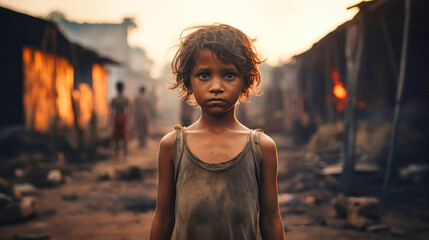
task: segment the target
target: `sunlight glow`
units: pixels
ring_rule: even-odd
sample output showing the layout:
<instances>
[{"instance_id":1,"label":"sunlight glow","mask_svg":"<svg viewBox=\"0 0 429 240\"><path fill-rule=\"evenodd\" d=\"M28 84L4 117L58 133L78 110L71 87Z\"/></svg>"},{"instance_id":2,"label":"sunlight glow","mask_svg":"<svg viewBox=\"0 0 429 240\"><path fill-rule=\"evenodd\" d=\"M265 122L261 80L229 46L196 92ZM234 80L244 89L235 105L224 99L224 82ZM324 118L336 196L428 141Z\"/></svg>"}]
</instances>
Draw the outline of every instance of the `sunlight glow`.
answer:
<instances>
[{"instance_id":1,"label":"sunlight glow","mask_svg":"<svg viewBox=\"0 0 429 240\"><path fill-rule=\"evenodd\" d=\"M0 4L13 10L20 11L38 17L45 16L55 10L63 12L69 21L97 23L121 23L124 17L135 17L138 28L130 31L128 41L130 45L143 47L155 63L155 75L159 74L164 65L171 61L172 55L171 47L177 44L179 35L184 28L195 25L219 22L230 24L244 31L252 38L257 38L256 45L262 57L267 59L267 64L279 64L308 49L317 41L339 25L352 18L357 12L356 8L348 10L346 8L362 1L358 0L332 0L328 1L310 0L269 0L265 1L251 0L239 0L235 1L223 0L216 1L194 0L179 1L169 0L156 1L146 0L102 0L86 1L82 0L70 1L61 0L57 1L45 0L0 0Z\"/></svg>"}]
</instances>

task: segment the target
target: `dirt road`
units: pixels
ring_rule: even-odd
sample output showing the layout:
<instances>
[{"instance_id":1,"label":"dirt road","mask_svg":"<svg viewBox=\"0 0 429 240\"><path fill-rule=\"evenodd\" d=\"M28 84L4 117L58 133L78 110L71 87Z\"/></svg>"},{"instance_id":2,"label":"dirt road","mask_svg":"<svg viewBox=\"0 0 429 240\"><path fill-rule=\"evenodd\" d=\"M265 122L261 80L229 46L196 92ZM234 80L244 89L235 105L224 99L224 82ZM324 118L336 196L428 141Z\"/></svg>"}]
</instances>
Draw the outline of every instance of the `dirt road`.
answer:
<instances>
[{"instance_id":1,"label":"dirt road","mask_svg":"<svg viewBox=\"0 0 429 240\"><path fill-rule=\"evenodd\" d=\"M129 156L125 158L113 158L93 164L76 166L74 173L70 179L63 185L53 188L38 189L39 211L35 217L23 223L0 225L0 239L72 239L115 240L148 239L151 221L153 215L157 185L157 177L156 173L158 144L162 133L156 137L152 137L145 148L138 148L136 142L131 142ZM429 225L417 219L391 215L383 216L382 223L388 223L391 228L396 227L396 232L384 229L372 232L355 230L347 227L344 219L337 218L334 210L327 199L332 197L331 193L317 190L294 193L294 197L303 201L280 206L285 225L286 238L295 240L316 239L424 239L429 236ZM279 175L284 174L294 161L298 161L302 153L290 149L288 140L277 135L276 139L279 149ZM115 173L129 169L132 165L138 167L142 173L142 178L137 180L120 180ZM323 201L316 204L310 199L315 196ZM282 191L285 182L279 182L279 189ZM104 180L100 180L100 176L104 176ZM280 196L285 196L283 191Z\"/></svg>"},{"instance_id":2,"label":"dirt road","mask_svg":"<svg viewBox=\"0 0 429 240\"><path fill-rule=\"evenodd\" d=\"M34 218L22 223L0 226L0 239L11 239L15 237L41 239L45 236L51 239L101 239L105 240L114 239L147 239L148 234L155 204L156 188L156 158L159 138L148 140L148 146L142 149L137 148L136 142L131 142L129 155L125 158L113 158L90 165L77 167L79 168L68 182L58 187L45 189L38 189L39 211ZM143 170L142 180L134 180L126 181L118 179L109 180L99 180L100 176L127 169L131 166L135 166Z\"/></svg>"}]
</instances>

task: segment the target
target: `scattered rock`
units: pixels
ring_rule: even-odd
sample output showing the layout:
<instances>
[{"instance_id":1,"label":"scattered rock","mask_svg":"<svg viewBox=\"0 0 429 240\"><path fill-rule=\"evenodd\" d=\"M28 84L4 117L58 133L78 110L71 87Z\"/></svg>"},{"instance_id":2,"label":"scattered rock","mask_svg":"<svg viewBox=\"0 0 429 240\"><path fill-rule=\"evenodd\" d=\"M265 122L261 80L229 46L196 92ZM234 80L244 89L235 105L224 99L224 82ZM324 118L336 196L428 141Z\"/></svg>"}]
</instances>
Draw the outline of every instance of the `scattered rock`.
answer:
<instances>
[{"instance_id":1,"label":"scattered rock","mask_svg":"<svg viewBox=\"0 0 429 240\"><path fill-rule=\"evenodd\" d=\"M134 180L138 180L142 179L142 174L141 169L135 166L132 166L127 169L128 170L122 171L117 171L118 177L119 179L129 181Z\"/></svg>"},{"instance_id":2,"label":"scattered rock","mask_svg":"<svg viewBox=\"0 0 429 240\"><path fill-rule=\"evenodd\" d=\"M10 203L14 200L9 196L3 193L0 193L0 207L1 207Z\"/></svg>"},{"instance_id":3,"label":"scattered rock","mask_svg":"<svg viewBox=\"0 0 429 240\"><path fill-rule=\"evenodd\" d=\"M107 170L103 173L98 176L98 180L103 181L112 180L116 178L116 173L113 169L109 169Z\"/></svg>"},{"instance_id":4,"label":"scattered rock","mask_svg":"<svg viewBox=\"0 0 429 240\"><path fill-rule=\"evenodd\" d=\"M380 203L377 198L367 197L362 197L358 198L354 197L350 197L347 202L349 202L347 212L348 212L347 219L348 223L360 229L375 223L380 217Z\"/></svg>"},{"instance_id":5,"label":"scattered rock","mask_svg":"<svg viewBox=\"0 0 429 240\"><path fill-rule=\"evenodd\" d=\"M359 229L365 228L365 227L375 223L379 220L380 216L380 203L377 198L367 197L348 197L348 198L343 195L339 195L339 196L333 199L331 203L332 203L337 213L337 215L343 218L347 218L347 223L352 226Z\"/></svg>"},{"instance_id":6,"label":"scattered rock","mask_svg":"<svg viewBox=\"0 0 429 240\"><path fill-rule=\"evenodd\" d=\"M282 193L283 194L279 194L278 198L279 202L279 205L282 206L300 205L301 204L301 200L296 196L292 194Z\"/></svg>"},{"instance_id":7,"label":"scattered rock","mask_svg":"<svg viewBox=\"0 0 429 240\"><path fill-rule=\"evenodd\" d=\"M0 208L0 222L4 222L8 223L26 220L27 219L35 215L38 209L38 202L36 198L31 196L26 196L21 199L21 200L10 203Z\"/></svg>"},{"instance_id":8,"label":"scattered rock","mask_svg":"<svg viewBox=\"0 0 429 240\"><path fill-rule=\"evenodd\" d=\"M0 179L0 193L3 193L11 197L16 200L19 200L21 197L21 195L19 191L18 192L14 185L5 180L1 178Z\"/></svg>"},{"instance_id":9,"label":"scattered rock","mask_svg":"<svg viewBox=\"0 0 429 240\"><path fill-rule=\"evenodd\" d=\"M63 179L61 171L57 169L54 169L49 171L46 177L46 179L54 185L58 185L61 184Z\"/></svg>"},{"instance_id":10,"label":"scattered rock","mask_svg":"<svg viewBox=\"0 0 429 240\"><path fill-rule=\"evenodd\" d=\"M356 165L355 163L354 170L355 172L364 173L375 173L379 171L379 170L378 166L374 164L364 163L357 163ZM343 169L344 167L342 163L337 164L331 165L326 167L321 170L321 174L324 175L328 176L329 175L334 175L338 176L342 174L343 173Z\"/></svg>"},{"instance_id":11,"label":"scattered rock","mask_svg":"<svg viewBox=\"0 0 429 240\"><path fill-rule=\"evenodd\" d=\"M429 179L429 164L411 164L406 167L401 169L400 170L400 175L402 179L412 180L416 183L420 183L425 181L425 180Z\"/></svg>"},{"instance_id":12,"label":"scattered rock","mask_svg":"<svg viewBox=\"0 0 429 240\"><path fill-rule=\"evenodd\" d=\"M16 184L15 186L16 190L20 192L23 196L35 196L37 194L37 190L32 184L28 183L23 183L21 184Z\"/></svg>"},{"instance_id":13,"label":"scattered rock","mask_svg":"<svg viewBox=\"0 0 429 240\"><path fill-rule=\"evenodd\" d=\"M347 216L347 206L348 204L347 197L342 194L341 194L331 200L331 204L333 205L336 212L338 216L342 218L346 218Z\"/></svg>"},{"instance_id":14,"label":"scattered rock","mask_svg":"<svg viewBox=\"0 0 429 240\"><path fill-rule=\"evenodd\" d=\"M327 123L319 126L315 134L311 138L306 147L309 151L313 152L317 152L330 150L335 149L341 149L343 144L342 145L344 130L344 122L338 121L334 123Z\"/></svg>"},{"instance_id":15,"label":"scattered rock","mask_svg":"<svg viewBox=\"0 0 429 240\"><path fill-rule=\"evenodd\" d=\"M18 177L23 177L25 174L24 170L20 168L16 168L15 171L15 176Z\"/></svg>"},{"instance_id":16,"label":"scattered rock","mask_svg":"<svg viewBox=\"0 0 429 240\"><path fill-rule=\"evenodd\" d=\"M370 232L374 232L389 231L390 229L390 227L386 225L382 224L377 224L375 225L370 225L366 227L366 231Z\"/></svg>"}]
</instances>

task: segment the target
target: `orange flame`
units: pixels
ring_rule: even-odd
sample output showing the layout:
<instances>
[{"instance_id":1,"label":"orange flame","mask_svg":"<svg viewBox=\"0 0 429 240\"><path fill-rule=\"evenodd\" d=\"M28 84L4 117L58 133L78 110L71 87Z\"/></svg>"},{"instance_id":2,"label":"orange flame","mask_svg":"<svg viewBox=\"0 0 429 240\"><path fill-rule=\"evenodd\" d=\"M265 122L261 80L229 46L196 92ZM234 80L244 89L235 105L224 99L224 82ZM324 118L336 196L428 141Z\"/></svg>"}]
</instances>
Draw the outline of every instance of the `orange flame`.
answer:
<instances>
[{"instance_id":1,"label":"orange flame","mask_svg":"<svg viewBox=\"0 0 429 240\"><path fill-rule=\"evenodd\" d=\"M56 81L57 99L56 98L57 104L59 117L61 126L69 126L67 127L73 126L74 122L74 116L72 107L71 96L71 92L73 88L74 76L73 68L71 66L67 67L60 67L68 64L65 59L61 59L57 61Z\"/></svg>"},{"instance_id":2,"label":"orange flame","mask_svg":"<svg viewBox=\"0 0 429 240\"><path fill-rule=\"evenodd\" d=\"M345 99L347 95L347 91L346 90L342 84L336 84L333 89L333 92L335 96L339 99Z\"/></svg>"},{"instance_id":3,"label":"orange flame","mask_svg":"<svg viewBox=\"0 0 429 240\"><path fill-rule=\"evenodd\" d=\"M337 111L341 113L344 109L344 105L346 104L347 100L347 92L345 88L343 83L340 81L340 77L337 69L334 66L331 71L331 75L334 86L333 87L333 93L335 97L336 107Z\"/></svg>"},{"instance_id":4,"label":"orange flame","mask_svg":"<svg viewBox=\"0 0 429 240\"><path fill-rule=\"evenodd\" d=\"M77 104L77 113L78 111L77 118L77 122L79 127L82 128L86 127L90 121L92 117L93 105L93 97L92 90L89 86L89 85L85 83L81 83L80 85L79 83L78 89L73 90L73 91L72 95Z\"/></svg>"},{"instance_id":5,"label":"orange flame","mask_svg":"<svg viewBox=\"0 0 429 240\"><path fill-rule=\"evenodd\" d=\"M98 64L94 64L92 70L93 85L94 99L94 111L97 115L98 120L97 124L101 126L106 126L108 122L109 110L108 102L107 97L107 77L108 77L106 68Z\"/></svg>"},{"instance_id":6,"label":"orange flame","mask_svg":"<svg viewBox=\"0 0 429 240\"><path fill-rule=\"evenodd\" d=\"M48 54L32 48L24 47L23 52L24 93L23 97L25 112L27 129L39 131L45 131L55 123L59 126L73 126L73 113L71 101L71 92L73 85L74 72L72 67L66 59Z\"/></svg>"}]
</instances>

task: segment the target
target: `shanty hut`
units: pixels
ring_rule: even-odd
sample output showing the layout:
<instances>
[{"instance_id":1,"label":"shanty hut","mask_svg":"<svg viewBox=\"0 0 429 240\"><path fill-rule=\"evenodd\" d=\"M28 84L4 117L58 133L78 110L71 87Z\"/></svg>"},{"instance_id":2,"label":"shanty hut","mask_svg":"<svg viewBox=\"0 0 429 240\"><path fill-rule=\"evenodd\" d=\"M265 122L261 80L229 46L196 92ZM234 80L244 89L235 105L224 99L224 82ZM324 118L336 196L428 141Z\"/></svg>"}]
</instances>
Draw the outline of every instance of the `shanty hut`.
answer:
<instances>
[{"instance_id":1,"label":"shanty hut","mask_svg":"<svg viewBox=\"0 0 429 240\"><path fill-rule=\"evenodd\" d=\"M291 132L296 125L303 127L334 121L339 118L343 120L345 107L351 106L349 96L356 96L357 116L378 123L392 120L400 70L400 62L404 60L406 65L404 89L402 102L404 112L414 111L412 115L404 114L403 118L411 118L418 114L423 120L428 113L428 95L426 91L429 89L428 72L424 64L429 61L429 53L426 44L429 34L429 30L422 24L428 21L429 17L426 12L429 6L429 2L422 0L413 0L410 9L410 18L407 43L407 56L403 60L401 54L404 32L405 7L404 0L379 0L375 1L364 2L351 7L357 7L361 10L353 19L343 24L316 43L307 51L294 57L286 64L275 69L273 75L273 82L282 89L282 102L298 103L298 110L288 110L288 104L281 104L282 112L286 115L284 124ZM356 84L350 84L355 79Z\"/></svg>"},{"instance_id":2,"label":"shanty hut","mask_svg":"<svg viewBox=\"0 0 429 240\"><path fill-rule=\"evenodd\" d=\"M279 98L282 104L276 104L283 117L282 127L294 133L296 138L305 143L320 126L338 121L344 123L342 161L344 168L343 176L345 184L349 184L355 162L375 160L380 169L386 172L384 192L386 196L391 174L398 177L411 166L419 171L426 171L429 157L428 147L429 141L429 73L426 66L429 61L428 41L429 31L425 24L429 21L429 0L378 0L362 2L352 7L360 10L353 19L339 26L316 43L307 51L292 58L289 62L273 71L274 82L281 89ZM367 149L377 149L377 155L368 154ZM366 134L371 132L384 131L380 136ZM360 144L359 154L355 147Z\"/></svg>"},{"instance_id":3,"label":"shanty hut","mask_svg":"<svg viewBox=\"0 0 429 240\"><path fill-rule=\"evenodd\" d=\"M67 128L76 128L83 129L91 123L102 125L107 123L108 112L107 91L107 78L108 74L103 64L115 62L68 40L59 30L56 25L48 21L0 7L0 108L0 128L6 128L12 126L24 126L28 130L43 132Z\"/></svg>"}]
</instances>

